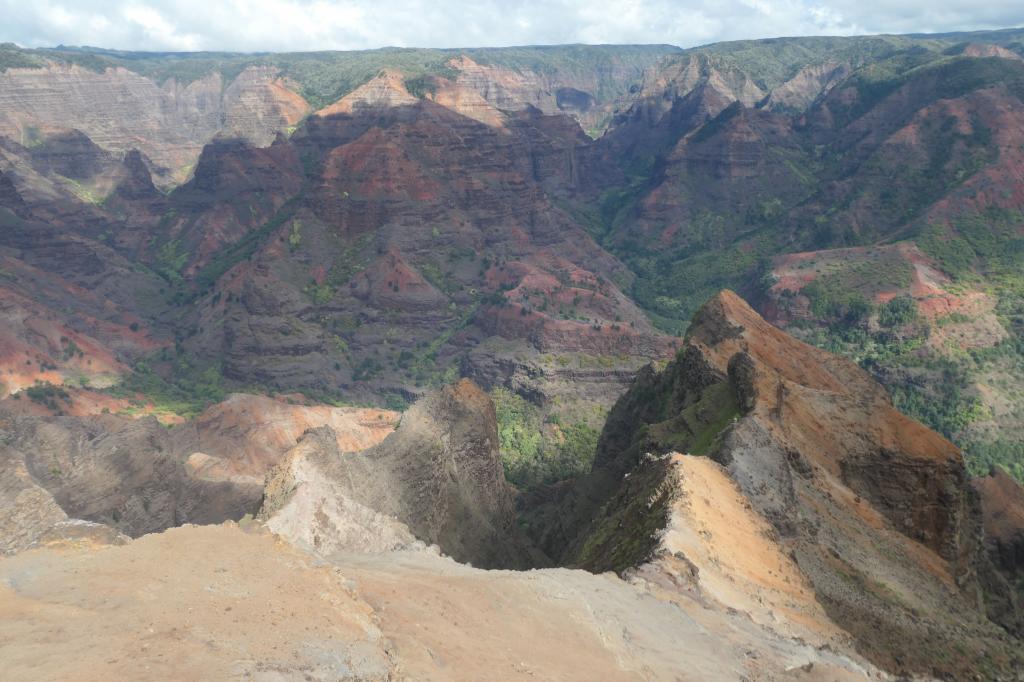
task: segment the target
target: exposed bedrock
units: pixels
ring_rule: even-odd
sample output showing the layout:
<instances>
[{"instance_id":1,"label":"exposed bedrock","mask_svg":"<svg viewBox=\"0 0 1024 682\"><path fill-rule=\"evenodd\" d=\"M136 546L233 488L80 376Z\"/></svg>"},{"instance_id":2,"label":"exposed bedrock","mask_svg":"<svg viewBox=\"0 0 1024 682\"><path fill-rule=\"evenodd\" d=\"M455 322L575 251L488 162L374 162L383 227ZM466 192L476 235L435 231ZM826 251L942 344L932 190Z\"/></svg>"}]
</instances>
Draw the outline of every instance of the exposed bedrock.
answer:
<instances>
[{"instance_id":1,"label":"exposed bedrock","mask_svg":"<svg viewBox=\"0 0 1024 682\"><path fill-rule=\"evenodd\" d=\"M524 522L532 538L559 564L645 575L675 576L672 581L693 579L707 591L714 584L692 558L696 548L671 548L669 528L684 526L679 514L695 507L679 484L690 459L703 456L719 463L754 515L768 523L771 541L796 569L830 620L850 636L856 649L877 665L898 674L924 674L951 679L1012 677L1022 669L1020 641L1010 634L1019 631L1019 522L1018 487L1007 477L979 482L980 496L971 488L960 451L945 439L895 410L884 390L856 365L801 343L764 321L742 300L727 290L710 300L695 317L684 347L662 372L647 367L610 412L590 475L536 492L522 502ZM782 572L765 564L752 571L757 584L775 584Z\"/></svg>"},{"instance_id":2,"label":"exposed bedrock","mask_svg":"<svg viewBox=\"0 0 1024 682\"><path fill-rule=\"evenodd\" d=\"M505 481L499 456L496 416L490 398L468 379L425 396L403 414L398 428L376 446L341 457L328 428L309 432L271 476L262 513L270 527L324 552L393 548L414 537L427 544L434 544L454 559L481 567L525 568L545 563L545 558L531 549L516 527L512 487ZM371 525L361 530L353 524L352 513ZM376 531L386 534L385 541L373 539ZM309 488L323 487L318 499ZM307 473L315 468L324 482ZM395 521L407 528L404 534Z\"/></svg>"},{"instance_id":3,"label":"exposed bedrock","mask_svg":"<svg viewBox=\"0 0 1024 682\"><path fill-rule=\"evenodd\" d=\"M40 417L19 415L0 409L0 464L6 476L0 494L10 505L0 505L0 524L10 530L3 551L17 551L42 538L53 524L68 518L102 524L133 537L188 523L207 524L239 519L260 509L266 474L309 428L330 427L335 452L349 452L375 445L393 430L397 415L387 410L296 405L266 397L235 394L191 421L168 428L152 417L135 418L106 414L83 417Z\"/></svg>"}]
</instances>

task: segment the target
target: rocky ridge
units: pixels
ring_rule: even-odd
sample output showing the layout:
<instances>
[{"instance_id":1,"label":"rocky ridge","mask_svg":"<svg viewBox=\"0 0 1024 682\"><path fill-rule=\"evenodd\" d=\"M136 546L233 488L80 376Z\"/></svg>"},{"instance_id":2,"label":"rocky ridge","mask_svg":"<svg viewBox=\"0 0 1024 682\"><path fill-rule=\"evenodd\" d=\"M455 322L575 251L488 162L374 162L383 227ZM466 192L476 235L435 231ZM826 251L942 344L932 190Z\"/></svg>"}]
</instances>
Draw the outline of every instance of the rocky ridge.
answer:
<instances>
[{"instance_id":1,"label":"rocky ridge","mask_svg":"<svg viewBox=\"0 0 1024 682\"><path fill-rule=\"evenodd\" d=\"M661 373L646 369L611 411L590 476L537 495L525 511L531 533L556 561L597 570L635 571L659 581L708 580L708 595L725 588L743 591L743 556L733 558L716 545L709 564L701 543L732 532L700 516L701 504L726 505L733 486L756 514L773 527L768 534L783 559L764 559L764 572L753 571L759 603L783 604L795 622L826 618L851 636L857 649L877 665L894 672L957 677L970 674L1007 675L1020 667L1012 637L985 614L1006 598L999 588L987 591L978 575L990 573L990 561L983 546L982 512L966 474L961 453L946 440L894 410L884 390L856 365L797 341L766 322L732 292L723 292L700 309L680 355ZM942 654L952 641L962 644L961 657ZM707 457L721 465L689 463L693 456ZM693 484L710 496L703 500L694 497ZM717 570L733 576L723 583L716 582ZM897 651L890 645L895 641L909 643Z\"/></svg>"},{"instance_id":2,"label":"rocky ridge","mask_svg":"<svg viewBox=\"0 0 1024 682\"><path fill-rule=\"evenodd\" d=\"M255 594L275 583L272 611L286 631L308 627L308 617L327 618L329 634L278 654L266 636L228 639L216 608L164 612L161 628L179 635L124 661L86 659L88 676L155 665L205 631L217 644L194 664L218 671L230 658L238 670L319 677L412 674L473 677L485 662L502 678L564 670L539 640L511 634L557 632L575 642L569 679L585 678L595 661L614 656L603 675L770 679L785 674L807 679L885 678L884 669L900 674L1013 676L1015 601L992 600L994 584L1006 588L1020 566L1012 548L1020 529L1021 488L1005 477L968 485L960 452L945 440L894 411L883 390L855 365L805 345L770 325L730 291L704 306L682 352L661 374L647 368L611 412L591 475L515 501L498 459L495 411L487 395L467 379L429 395L405 413L392 434L393 417L235 396L193 423L167 430L144 420L89 440L72 418L16 418L6 425L9 475L4 493L20 512L1 521L16 540L0 570L19 577L1 597L25 616L10 626L7 646L20 674L59 674L65 658L53 655L43 667L24 658L24 639L50 621L37 602L45 594L77 594L64 577L72 564L100 581L104 575L162 594L159 575L180 585L175 561L155 571L122 575L110 566L217 543L219 562L189 560L193 578L214 586L235 561L249 562L245 589ZM87 532L67 533L68 515L89 515L138 535L146 513L159 520L176 499L174 524L215 514L202 500L227 500L224 488L210 498L201 486L257 483L240 472L269 471L256 524L178 528L130 541L89 525ZM327 601L353 603L329 614L288 607L292 586L344 575L346 588ZM112 479L136 493L119 519L88 510L82 499L109 499L108 482L86 477L74 462L123 468ZM121 445L141 442L136 433L166 443L139 451L163 472L158 480L184 487L155 492ZM70 488L44 473L44 451L68 451ZM145 604L128 595L118 601L112 623L144 617ZM525 572L480 571L439 554L488 568L576 565L599 575L564 568ZM65 646L89 646L89 614L82 611ZM240 608L237 593L218 592L226 614ZM426 639L418 627L438 617L448 624ZM953 659L941 654L951 642L962 642L968 655ZM298 583L273 577L287 565ZM223 457L219 471L196 460ZM199 443L214 455L185 455ZM510 637L517 643L493 649L488 643ZM320 575L314 556L334 571ZM613 636L600 622L628 630ZM265 454L239 456L261 445ZM174 602L188 605L188 588Z\"/></svg>"},{"instance_id":3,"label":"rocky ridge","mask_svg":"<svg viewBox=\"0 0 1024 682\"><path fill-rule=\"evenodd\" d=\"M501 679L557 674L568 679L608 678L771 679L780 674L807 680L885 678L850 650L849 643L799 586L787 590L804 595L802 609L811 619L764 620L759 614L784 613L778 602L754 607L736 592L713 590L723 580L706 567L698 584L667 579L668 573L645 565L628 579L563 569L483 571L439 556L439 549L485 565L537 565L515 527L511 496L498 461L493 407L486 395L466 380L424 399L405 414L397 431L364 452L341 454L331 425L309 429L269 475L259 523L185 526L131 540L115 536L48 533L0 565L0 601L19 618L5 621L3 650L13 679L61 677L72 668L80 679L140 673L273 674L282 679L388 679L400 674L419 678L474 679L484 674ZM79 604L46 659L32 658L25 647L56 617L42 601ZM686 462L687 480L731 489L725 473L709 460ZM133 645L114 634L144 619L152 634L131 657L111 654ZM722 507L758 528L764 526L734 488ZM747 537L778 562L789 561L756 529ZM684 521L677 534L712 518L704 511ZM104 594L104 625L93 624L99 604L87 596ZM673 547L702 561L681 539ZM83 655L103 639L103 656ZM264 595L258 615L252 608L255 594ZM687 487L695 502L707 491ZM171 661L190 650L187 664ZM317 585L317 598L310 602L309 585ZM172 604L154 613L152 603Z\"/></svg>"}]
</instances>

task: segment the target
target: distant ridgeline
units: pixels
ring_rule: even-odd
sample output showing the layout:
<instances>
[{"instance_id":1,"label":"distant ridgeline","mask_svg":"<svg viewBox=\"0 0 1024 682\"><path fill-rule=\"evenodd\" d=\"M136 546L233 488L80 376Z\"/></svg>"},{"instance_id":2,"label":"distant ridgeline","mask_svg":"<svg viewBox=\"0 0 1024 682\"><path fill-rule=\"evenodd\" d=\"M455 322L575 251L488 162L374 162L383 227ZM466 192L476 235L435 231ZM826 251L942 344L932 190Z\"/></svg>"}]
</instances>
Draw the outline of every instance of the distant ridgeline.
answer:
<instances>
[{"instance_id":1,"label":"distant ridgeline","mask_svg":"<svg viewBox=\"0 0 1024 682\"><path fill-rule=\"evenodd\" d=\"M468 375L497 398L505 467L526 488L586 470L607 411L642 366L674 358L697 306L725 287L739 291L769 321L803 340L853 359L888 389L898 407L964 447L973 474L997 464L1024 480L1024 129L1024 29L972 33L738 41L683 50L672 46L569 46L271 54L126 52L89 48L25 49L0 45L0 294L10 321L0 332L0 396L22 394L39 410L74 411L88 404L176 417L193 415L233 390L304 392L318 400L405 407L432 387Z\"/></svg>"}]
</instances>

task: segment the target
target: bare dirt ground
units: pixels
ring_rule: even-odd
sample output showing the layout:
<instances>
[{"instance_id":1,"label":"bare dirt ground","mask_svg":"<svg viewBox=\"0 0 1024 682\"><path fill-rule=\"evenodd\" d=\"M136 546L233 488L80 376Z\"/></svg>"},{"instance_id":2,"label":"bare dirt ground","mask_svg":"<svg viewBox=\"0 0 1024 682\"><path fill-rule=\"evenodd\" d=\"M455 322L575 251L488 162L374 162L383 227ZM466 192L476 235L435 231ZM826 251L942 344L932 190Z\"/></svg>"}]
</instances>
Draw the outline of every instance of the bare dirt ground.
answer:
<instances>
[{"instance_id":1,"label":"bare dirt ground","mask_svg":"<svg viewBox=\"0 0 1024 682\"><path fill-rule=\"evenodd\" d=\"M563 569L521 572L477 570L425 551L340 556L332 566L295 549L268 533L230 523L219 526L187 526L143 537L122 546L105 546L89 540L59 542L0 560L0 655L6 680L215 679L294 680L617 680L862 679L864 672L830 652L777 636L739 612L728 613L693 600L662 601L640 581L632 585L616 577Z\"/></svg>"}]
</instances>

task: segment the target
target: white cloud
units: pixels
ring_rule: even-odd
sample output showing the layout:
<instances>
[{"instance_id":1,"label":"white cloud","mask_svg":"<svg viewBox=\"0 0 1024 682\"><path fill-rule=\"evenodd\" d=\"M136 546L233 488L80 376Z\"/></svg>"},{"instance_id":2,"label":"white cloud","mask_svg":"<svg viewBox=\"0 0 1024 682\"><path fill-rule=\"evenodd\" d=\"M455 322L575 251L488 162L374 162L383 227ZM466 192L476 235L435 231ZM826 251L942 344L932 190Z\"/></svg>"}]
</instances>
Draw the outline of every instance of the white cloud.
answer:
<instances>
[{"instance_id":1,"label":"white cloud","mask_svg":"<svg viewBox=\"0 0 1024 682\"><path fill-rule=\"evenodd\" d=\"M143 50L200 50L277 51L374 48L384 46L462 47L570 43L668 43L687 46L722 40L790 35L925 32L1009 27L1024 24L1024 4L1019 0L873 0L721 0L715 4L694 0L484 0L473 2L446 0L107 0L0 0L0 16L4 16L0 39L30 46L84 45Z\"/></svg>"}]
</instances>

